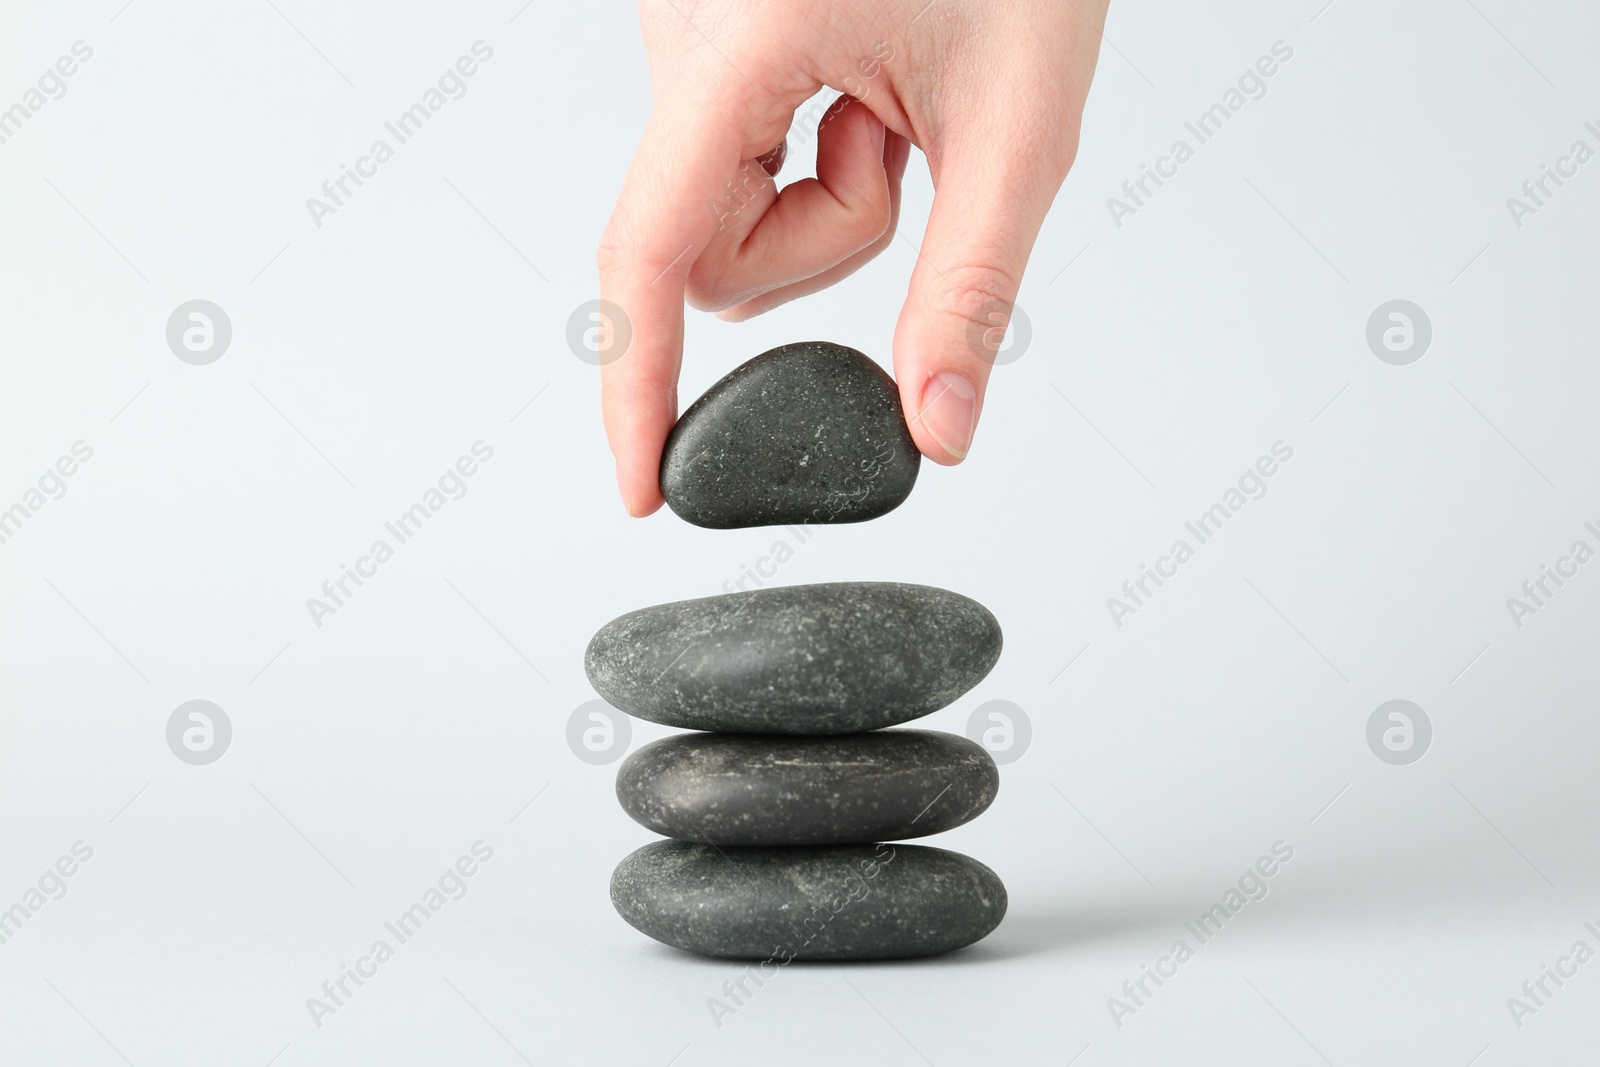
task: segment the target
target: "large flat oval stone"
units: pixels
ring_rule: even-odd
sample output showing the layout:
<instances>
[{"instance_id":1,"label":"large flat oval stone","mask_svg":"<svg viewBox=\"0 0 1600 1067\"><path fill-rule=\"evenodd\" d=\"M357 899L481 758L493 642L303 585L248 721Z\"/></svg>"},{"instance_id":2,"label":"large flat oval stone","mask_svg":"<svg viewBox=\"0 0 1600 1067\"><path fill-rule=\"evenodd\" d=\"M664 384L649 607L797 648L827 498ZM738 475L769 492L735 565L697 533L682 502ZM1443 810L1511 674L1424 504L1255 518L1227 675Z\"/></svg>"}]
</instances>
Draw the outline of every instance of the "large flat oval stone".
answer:
<instances>
[{"instance_id":1,"label":"large flat oval stone","mask_svg":"<svg viewBox=\"0 0 1600 1067\"><path fill-rule=\"evenodd\" d=\"M685 411L669 435L663 453L659 485L668 504L684 520L703 527L732 528L782 524L859 522L886 514L905 500L916 480L921 458L907 427L895 383L877 364L855 349L826 342L788 344L753 358L719 381Z\"/></svg>"},{"instance_id":2,"label":"large flat oval stone","mask_svg":"<svg viewBox=\"0 0 1600 1067\"><path fill-rule=\"evenodd\" d=\"M998 876L986 866L964 855L936 848L900 844L778 848L724 848L679 841L660 841L645 846L625 858L612 875L610 896L625 921L657 941L706 955L750 960L870 960L929 956L970 945L996 928L1005 914L1008 896Z\"/></svg>"},{"instance_id":3,"label":"large flat oval stone","mask_svg":"<svg viewBox=\"0 0 1600 1067\"><path fill-rule=\"evenodd\" d=\"M719 845L758 846L868 843L926 836L957 827L982 813L996 797L1000 778L995 762L983 747L958 734L899 729L829 737L795 737L696 733L665 738L634 751L620 767L615 788L623 810L644 826L667 837Z\"/></svg>"},{"instance_id":4,"label":"large flat oval stone","mask_svg":"<svg viewBox=\"0 0 1600 1067\"><path fill-rule=\"evenodd\" d=\"M681 728L738 733L819 734L856 733L906 722L942 708L976 685L992 668L1001 652L1001 630L993 615L974 600L943 589L897 583L832 583L763 589L666 604L633 611L605 625L589 642L584 667L597 693L614 707L646 720Z\"/></svg>"}]
</instances>

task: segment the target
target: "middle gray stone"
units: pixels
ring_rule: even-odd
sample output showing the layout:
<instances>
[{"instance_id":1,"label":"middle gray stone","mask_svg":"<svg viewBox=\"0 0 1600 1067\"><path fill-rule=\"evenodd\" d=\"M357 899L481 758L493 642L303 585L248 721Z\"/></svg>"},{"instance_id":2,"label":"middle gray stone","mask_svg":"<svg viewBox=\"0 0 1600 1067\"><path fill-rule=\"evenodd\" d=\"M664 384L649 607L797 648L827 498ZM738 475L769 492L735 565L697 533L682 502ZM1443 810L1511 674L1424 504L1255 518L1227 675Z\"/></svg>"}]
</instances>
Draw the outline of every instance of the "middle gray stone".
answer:
<instances>
[{"instance_id":1,"label":"middle gray stone","mask_svg":"<svg viewBox=\"0 0 1600 1067\"><path fill-rule=\"evenodd\" d=\"M999 784L998 767L983 747L961 736L939 732L899 729L862 734L816 737L710 734L679 735L650 743L629 756L619 770L615 789L622 808L639 823L670 838L722 846L833 845L899 840L935 834L963 824L981 814L995 798Z\"/></svg>"},{"instance_id":2,"label":"middle gray stone","mask_svg":"<svg viewBox=\"0 0 1600 1067\"><path fill-rule=\"evenodd\" d=\"M1003 638L995 617L972 599L938 588L896 583L868 582L776 587L659 605L630 612L600 628L586 650L585 671L599 695L615 708L662 725L723 732L821 735L854 733L903 723L945 707L977 684L997 662Z\"/></svg>"}]
</instances>

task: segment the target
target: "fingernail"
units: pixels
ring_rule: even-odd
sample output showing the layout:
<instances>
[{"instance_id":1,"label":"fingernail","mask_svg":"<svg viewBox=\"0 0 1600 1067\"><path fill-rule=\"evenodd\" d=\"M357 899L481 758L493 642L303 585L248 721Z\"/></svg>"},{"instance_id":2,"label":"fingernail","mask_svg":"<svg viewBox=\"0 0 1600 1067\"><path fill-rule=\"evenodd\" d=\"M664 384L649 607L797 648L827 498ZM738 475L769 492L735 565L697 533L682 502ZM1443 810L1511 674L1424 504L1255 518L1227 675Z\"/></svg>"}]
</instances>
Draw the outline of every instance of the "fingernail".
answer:
<instances>
[{"instance_id":1,"label":"fingernail","mask_svg":"<svg viewBox=\"0 0 1600 1067\"><path fill-rule=\"evenodd\" d=\"M876 155L880 157L883 153L886 140L886 129L884 125L876 116L869 113L868 126L869 144Z\"/></svg>"},{"instance_id":2,"label":"fingernail","mask_svg":"<svg viewBox=\"0 0 1600 1067\"><path fill-rule=\"evenodd\" d=\"M976 411L976 390L967 378L957 373L947 371L930 378L924 386L918 418L931 436L956 459L964 459L970 447L975 427Z\"/></svg>"}]
</instances>

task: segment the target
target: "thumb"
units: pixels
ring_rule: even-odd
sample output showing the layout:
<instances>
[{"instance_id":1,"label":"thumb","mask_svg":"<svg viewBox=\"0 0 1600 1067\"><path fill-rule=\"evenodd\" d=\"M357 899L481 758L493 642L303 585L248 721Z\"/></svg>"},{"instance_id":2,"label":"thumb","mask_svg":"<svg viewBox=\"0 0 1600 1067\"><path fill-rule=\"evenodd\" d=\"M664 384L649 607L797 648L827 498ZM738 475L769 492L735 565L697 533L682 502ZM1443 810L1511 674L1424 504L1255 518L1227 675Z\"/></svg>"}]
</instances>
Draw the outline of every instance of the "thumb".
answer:
<instances>
[{"instance_id":1,"label":"thumb","mask_svg":"<svg viewBox=\"0 0 1600 1067\"><path fill-rule=\"evenodd\" d=\"M894 365L909 428L922 454L946 466L960 462L970 450L988 379L1012 315L1019 286L1037 235L1071 160L1046 161L1033 151L1016 152L998 159L991 144L970 143L948 147L935 172L935 197L926 233L894 339Z\"/></svg>"}]
</instances>

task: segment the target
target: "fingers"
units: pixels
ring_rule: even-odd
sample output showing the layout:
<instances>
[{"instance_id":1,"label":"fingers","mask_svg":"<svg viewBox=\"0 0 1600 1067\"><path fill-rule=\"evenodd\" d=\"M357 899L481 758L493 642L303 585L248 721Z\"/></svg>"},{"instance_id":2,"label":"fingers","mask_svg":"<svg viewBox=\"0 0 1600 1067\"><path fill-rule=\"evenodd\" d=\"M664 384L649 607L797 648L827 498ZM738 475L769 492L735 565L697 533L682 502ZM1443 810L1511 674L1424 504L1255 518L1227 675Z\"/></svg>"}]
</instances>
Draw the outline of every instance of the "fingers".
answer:
<instances>
[{"instance_id":1,"label":"fingers","mask_svg":"<svg viewBox=\"0 0 1600 1067\"><path fill-rule=\"evenodd\" d=\"M799 282L780 287L753 299L718 312L718 317L731 322L741 322L789 302L822 290L850 276L881 254L895 240L901 210L903 178L909 159L911 144L906 138L892 132L887 135L884 157L884 163L889 185L889 220L883 234L874 242L830 269Z\"/></svg>"},{"instance_id":2,"label":"fingers","mask_svg":"<svg viewBox=\"0 0 1600 1067\"><path fill-rule=\"evenodd\" d=\"M959 138L944 147L935 179L936 193L924 241L895 334L894 365L910 430L922 454L941 464L959 463L969 452L986 388L1034 241L1070 163L1071 144L1018 149L1014 143L997 153L990 142L1003 131L986 130L980 136Z\"/></svg>"},{"instance_id":3,"label":"fingers","mask_svg":"<svg viewBox=\"0 0 1600 1067\"><path fill-rule=\"evenodd\" d=\"M687 290L691 304L701 309L720 310L750 302L769 292L829 271L879 240L891 227L892 197L886 162L887 132L883 124L863 103L844 97L840 106L829 110L819 125L816 177L796 181L774 195L770 184L745 199L743 186L735 186L742 203L719 220L716 235L694 265ZM761 170L752 162L745 170Z\"/></svg>"},{"instance_id":4,"label":"fingers","mask_svg":"<svg viewBox=\"0 0 1600 1067\"><path fill-rule=\"evenodd\" d=\"M615 459L618 484L627 511L634 516L645 516L661 506L659 469L661 450L677 414L676 385L681 359L684 293L692 265L715 229L716 219L707 206L720 200L724 181L739 167L742 137L721 108L690 101L652 115L597 253L602 298L622 309L631 327L631 345L625 352L602 354L602 409L607 436Z\"/></svg>"}]
</instances>

